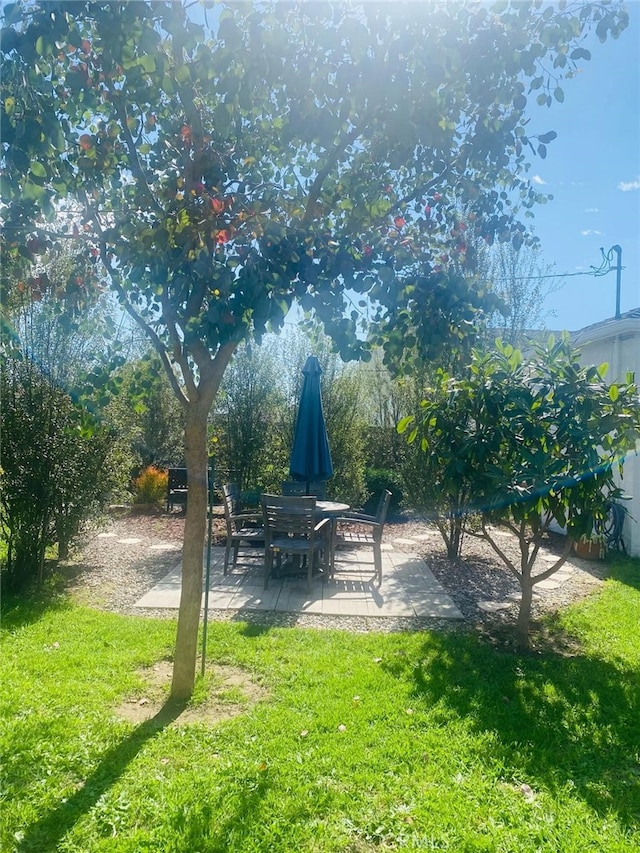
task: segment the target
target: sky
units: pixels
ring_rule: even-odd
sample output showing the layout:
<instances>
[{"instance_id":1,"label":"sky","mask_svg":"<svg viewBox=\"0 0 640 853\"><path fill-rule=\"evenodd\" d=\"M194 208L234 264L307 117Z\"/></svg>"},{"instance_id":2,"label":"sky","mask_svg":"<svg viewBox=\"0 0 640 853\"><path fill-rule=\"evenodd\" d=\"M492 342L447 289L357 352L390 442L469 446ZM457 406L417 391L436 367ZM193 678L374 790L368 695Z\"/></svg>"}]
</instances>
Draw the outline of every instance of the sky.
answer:
<instances>
[{"instance_id":1,"label":"sky","mask_svg":"<svg viewBox=\"0 0 640 853\"><path fill-rule=\"evenodd\" d=\"M592 51L591 61L582 63L582 73L563 83L565 101L548 108L532 107L530 128L556 131L559 137L549 145L546 159L532 158L531 172L541 191L553 194L554 200L545 205L535 207L534 231L541 241L544 264L554 264L554 272L575 274L602 264L601 247L607 254L614 244L622 248L621 312L640 307L640 0L630 0L626 5L631 23L617 40L609 39L602 45L595 36L584 45ZM575 275L565 278L560 289L545 298L545 327L574 331L614 316L616 305L616 274L615 270L602 277ZM612 256L614 268L618 260L615 251Z\"/></svg>"}]
</instances>

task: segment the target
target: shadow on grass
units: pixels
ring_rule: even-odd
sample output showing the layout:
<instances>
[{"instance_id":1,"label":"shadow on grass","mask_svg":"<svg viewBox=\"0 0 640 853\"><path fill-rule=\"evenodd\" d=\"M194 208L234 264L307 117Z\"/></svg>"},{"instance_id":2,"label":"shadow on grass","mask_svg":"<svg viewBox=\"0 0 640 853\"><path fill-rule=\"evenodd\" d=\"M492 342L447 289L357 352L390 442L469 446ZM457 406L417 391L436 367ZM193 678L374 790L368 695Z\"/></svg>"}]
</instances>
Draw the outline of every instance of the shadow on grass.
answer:
<instances>
[{"instance_id":1,"label":"shadow on grass","mask_svg":"<svg viewBox=\"0 0 640 853\"><path fill-rule=\"evenodd\" d=\"M251 842L255 840L256 832L255 817L261 813L260 809L261 803L270 785L268 772L259 772L257 776L239 780L239 790L231 792L226 788L219 792L217 803L211 802L208 797L192 804L188 810L176 810L171 822L172 838L177 850L186 851L196 851L205 850L209 853L223 853L230 849L244 849L243 838L247 840L246 849L252 847Z\"/></svg>"},{"instance_id":2,"label":"shadow on grass","mask_svg":"<svg viewBox=\"0 0 640 853\"><path fill-rule=\"evenodd\" d=\"M475 731L492 735L491 759L507 773L527 775L516 781L543 786L555 794L570 789L602 817L614 812L625 827L637 827L640 816L640 774L638 724L640 717L640 681L637 670L582 655L568 657L552 653L542 655L501 653L473 636L432 634L422 648L423 658L418 662L397 660L389 670L414 682L414 694L432 705L436 702Z\"/></svg>"},{"instance_id":3,"label":"shadow on grass","mask_svg":"<svg viewBox=\"0 0 640 853\"><path fill-rule=\"evenodd\" d=\"M635 589L640 590L640 558L632 558L619 553L609 553L607 561L608 573L609 577Z\"/></svg>"},{"instance_id":4,"label":"shadow on grass","mask_svg":"<svg viewBox=\"0 0 640 853\"><path fill-rule=\"evenodd\" d=\"M56 572L48 577L43 584L39 586L35 584L17 591L3 591L2 600L2 625L5 630L11 631L37 622L48 612L69 609L72 605L65 593L65 583L61 575Z\"/></svg>"},{"instance_id":5,"label":"shadow on grass","mask_svg":"<svg viewBox=\"0 0 640 853\"><path fill-rule=\"evenodd\" d=\"M61 839L80 819L94 807L99 799L120 777L126 770L130 763L149 740L161 732L181 714L186 703L169 700L154 717L138 726L122 741L108 750L103 756L99 764L80 789L38 821L27 828L16 849L20 853L40 853L45 850L56 850Z\"/></svg>"}]
</instances>

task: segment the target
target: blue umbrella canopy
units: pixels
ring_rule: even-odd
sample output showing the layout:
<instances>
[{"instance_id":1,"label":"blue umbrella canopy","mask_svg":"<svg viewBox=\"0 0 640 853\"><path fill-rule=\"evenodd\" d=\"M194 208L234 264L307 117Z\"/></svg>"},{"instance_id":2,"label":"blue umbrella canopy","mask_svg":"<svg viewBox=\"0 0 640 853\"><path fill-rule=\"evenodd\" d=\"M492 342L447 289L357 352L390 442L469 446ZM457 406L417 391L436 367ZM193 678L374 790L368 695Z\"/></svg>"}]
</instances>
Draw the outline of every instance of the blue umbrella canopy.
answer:
<instances>
[{"instance_id":1,"label":"blue umbrella canopy","mask_svg":"<svg viewBox=\"0 0 640 853\"><path fill-rule=\"evenodd\" d=\"M334 475L322 404L320 385L321 368L316 356L309 356L303 369L304 380L300 400L290 460L290 476L294 479L305 481L308 487L312 481L325 480Z\"/></svg>"}]
</instances>

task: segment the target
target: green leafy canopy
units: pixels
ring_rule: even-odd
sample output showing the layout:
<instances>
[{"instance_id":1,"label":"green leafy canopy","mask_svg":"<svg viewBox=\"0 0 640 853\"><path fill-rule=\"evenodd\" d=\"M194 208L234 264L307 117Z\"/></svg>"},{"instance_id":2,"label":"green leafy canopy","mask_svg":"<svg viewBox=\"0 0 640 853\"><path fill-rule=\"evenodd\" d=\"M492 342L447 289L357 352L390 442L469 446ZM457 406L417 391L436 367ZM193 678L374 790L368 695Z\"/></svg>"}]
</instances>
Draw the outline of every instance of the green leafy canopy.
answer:
<instances>
[{"instance_id":1,"label":"green leafy canopy","mask_svg":"<svg viewBox=\"0 0 640 853\"><path fill-rule=\"evenodd\" d=\"M559 81L590 55L580 44L588 26L615 37L626 24L625 14L616 4L560 4L556 11L533 3L461 4L224 4L197 14L190 5L172 2L11 3L4 8L2 106L2 193L6 223L13 246L27 246L21 235L38 230L43 217L60 221L61 199L74 200L65 230L83 233L96 264L100 260L124 301L179 364L178 352L202 364L205 352L281 324L293 298L319 317L346 357L362 354L361 310L346 314L342 288L372 295L392 352L406 335L405 318L424 310L424 302L411 295L427 281L433 312L446 318L442 335L470 319L483 299L462 293L458 314L446 295L447 255L465 255L465 240L456 227L456 210L461 204L486 240L522 238L516 216L544 199L526 179L525 148L544 157L555 132L530 133L525 112L531 90L560 95ZM425 330L416 328L417 343L429 340ZM434 272L445 286L429 285Z\"/></svg>"}]
</instances>

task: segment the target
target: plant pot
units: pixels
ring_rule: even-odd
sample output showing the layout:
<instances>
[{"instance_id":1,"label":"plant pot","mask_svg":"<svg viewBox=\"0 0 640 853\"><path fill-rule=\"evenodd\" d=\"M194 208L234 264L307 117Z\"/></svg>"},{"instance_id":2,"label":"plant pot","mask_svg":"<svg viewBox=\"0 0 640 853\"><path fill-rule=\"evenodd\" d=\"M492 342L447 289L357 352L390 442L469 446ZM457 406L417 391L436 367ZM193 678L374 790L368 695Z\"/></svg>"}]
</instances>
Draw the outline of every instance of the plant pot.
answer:
<instances>
[{"instance_id":1,"label":"plant pot","mask_svg":"<svg viewBox=\"0 0 640 853\"><path fill-rule=\"evenodd\" d=\"M601 560L605 558L606 552L606 546L603 542L595 540L578 540L573 542L573 551L576 556L583 559L592 560Z\"/></svg>"}]
</instances>

